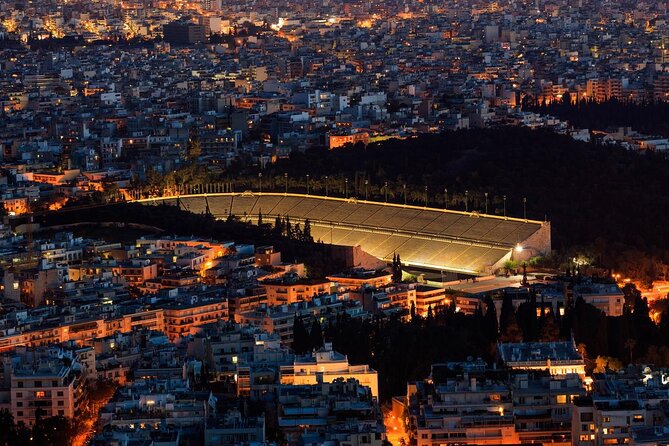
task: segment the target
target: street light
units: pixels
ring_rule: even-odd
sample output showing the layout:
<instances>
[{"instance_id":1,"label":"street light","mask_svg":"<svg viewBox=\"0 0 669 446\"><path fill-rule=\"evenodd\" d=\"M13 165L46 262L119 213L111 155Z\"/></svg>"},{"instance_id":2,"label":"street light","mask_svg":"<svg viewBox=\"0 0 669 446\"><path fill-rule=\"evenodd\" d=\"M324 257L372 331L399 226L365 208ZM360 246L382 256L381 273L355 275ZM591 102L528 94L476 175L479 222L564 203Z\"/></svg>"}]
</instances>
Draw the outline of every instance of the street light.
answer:
<instances>
[{"instance_id":1,"label":"street light","mask_svg":"<svg viewBox=\"0 0 669 446\"><path fill-rule=\"evenodd\" d=\"M428 205L428 186L425 186L425 207L429 206Z\"/></svg>"},{"instance_id":2,"label":"street light","mask_svg":"<svg viewBox=\"0 0 669 446\"><path fill-rule=\"evenodd\" d=\"M288 174L286 173L284 173L285 187L285 193L287 196L288 190Z\"/></svg>"},{"instance_id":3,"label":"street light","mask_svg":"<svg viewBox=\"0 0 669 446\"><path fill-rule=\"evenodd\" d=\"M448 190L446 187L444 190L444 204L446 211L448 208Z\"/></svg>"},{"instance_id":4,"label":"street light","mask_svg":"<svg viewBox=\"0 0 669 446\"><path fill-rule=\"evenodd\" d=\"M349 197L348 192L348 178L345 178L345 197L347 198Z\"/></svg>"},{"instance_id":5,"label":"street light","mask_svg":"<svg viewBox=\"0 0 669 446\"><path fill-rule=\"evenodd\" d=\"M467 213L468 211L468 190L466 190L465 193L465 209Z\"/></svg>"},{"instance_id":6,"label":"street light","mask_svg":"<svg viewBox=\"0 0 669 446\"><path fill-rule=\"evenodd\" d=\"M523 198L524 220L527 222L526 206L527 198L525 197Z\"/></svg>"},{"instance_id":7,"label":"street light","mask_svg":"<svg viewBox=\"0 0 669 446\"><path fill-rule=\"evenodd\" d=\"M506 218L506 201L507 197L505 194L503 197L503 213L505 220Z\"/></svg>"},{"instance_id":8,"label":"street light","mask_svg":"<svg viewBox=\"0 0 669 446\"><path fill-rule=\"evenodd\" d=\"M310 180L310 176L308 173L306 176L306 183L307 191L307 195L309 195L310 190L310 186L309 182Z\"/></svg>"},{"instance_id":9,"label":"street light","mask_svg":"<svg viewBox=\"0 0 669 446\"><path fill-rule=\"evenodd\" d=\"M388 200L388 183L386 180L384 183L385 200L386 204Z\"/></svg>"},{"instance_id":10,"label":"street light","mask_svg":"<svg viewBox=\"0 0 669 446\"><path fill-rule=\"evenodd\" d=\"M259 174L258 172L259 182L259 193L262 193L262 172L260 172Z\"/></svg>"},{"instance_id":11,"label":"street light","mask_svg":"<svg viewBox=\"0 0 669 446\"><path fill-rule=\"evenodd\" d=\"M368 198L368 186L369 182L367 178L365 181L365 199L367 202Z\"/></svg>"},{"instance_id":12,"label":"street light","mask_svg":"<svg viewBox=\"0 0 669 446\"><path fill-rule=\"evenodd\" d=\"M487 216L488 212L488 192L485 192L485 213Z\"/></svg>"},{"instance_id":13,"label":"street light","mask_svg":"<svg viewBox=\"0 0 669 446\"><path fill-rule=\"evenodd\" d=\"M328 177L326 174L325 179L325 188L326 198L328 195Z\"/></svg>"},{"instance_id":14,"label":"street light","mask_svg":"<svg viewBox=\"0 0 669 446\"><path fill-rule=\"evenodd\" d=\"M404 202L405 207L407 204L406 186L406 184L403 184L403 188Z\"/></svg>"}]
</instances>

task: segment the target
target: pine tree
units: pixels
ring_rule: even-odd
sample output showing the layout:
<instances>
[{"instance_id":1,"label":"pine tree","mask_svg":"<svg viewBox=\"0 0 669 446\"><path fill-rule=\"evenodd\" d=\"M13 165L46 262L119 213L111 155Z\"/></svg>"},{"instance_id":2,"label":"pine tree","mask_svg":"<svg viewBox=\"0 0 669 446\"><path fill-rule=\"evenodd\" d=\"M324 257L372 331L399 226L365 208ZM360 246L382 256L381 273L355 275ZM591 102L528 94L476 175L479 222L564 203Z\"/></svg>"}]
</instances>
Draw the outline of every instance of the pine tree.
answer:
<instances>
[{"instance_id":1,"label":"pine tree","mask_svg":"<svg viewBox=\"0 0 669 446\"><path fill-rule=\"evenodd\" d=\"M410 310L410 314L411 320L412 322L417 320L415 302L412 301L411 303Z\"/></svg>"},{"instance_id":2,"label":"pine tree","mask_svg":"<svg viewBox=\"0 0 669 446\"><path fill-rule=\"evenodd\" d=\"M431 305L428 306L427 316L426 321L427 319L428 324L430 324L434 321L434 317L433 310Z\"/></svg>"},{"instance_id":3,"label":"pine tree","mask_svg":"<svg viewBox=\"0 0 669 446\"><path fill-rule=\"evenodd\" d=\"M292 238L293 233L292 226L289 219L289 216L286 216L284 220L284 228L285 236L289 238Z\"/></svg>"}]
</instances>

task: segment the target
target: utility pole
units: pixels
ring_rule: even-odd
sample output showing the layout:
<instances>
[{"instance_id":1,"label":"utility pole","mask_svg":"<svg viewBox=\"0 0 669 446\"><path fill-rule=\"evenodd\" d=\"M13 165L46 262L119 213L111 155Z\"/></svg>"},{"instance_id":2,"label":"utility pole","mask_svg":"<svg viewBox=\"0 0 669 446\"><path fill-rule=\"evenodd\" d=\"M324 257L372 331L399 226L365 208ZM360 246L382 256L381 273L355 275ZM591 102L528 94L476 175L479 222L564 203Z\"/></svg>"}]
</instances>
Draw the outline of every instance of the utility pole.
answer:
<instances>
[{"instance_id":1,"label":"utility pole","mask_svg":"<svg viewBox=\"0 0 669 446\"><path fill-rule=\"evenodd\" d=\"M444 190L444 204L446 211L448 208L448 190L446 187Z\"/></svg>"},{"instance_id":2,"label":"utility pole","mask_svg":"<svg viewBox=\"0 0 669 446\"><path fill-rule=\"evenodd\" d=\"M306 176L306 181L307 195L309 195L310 189L310 176L308 173Z\"/></svg>"},{"instance_id":3,"label":"utility pole","mask_svg":"<svg viewBox=\"0 0 669 446\"><path fill-rule=\"evenodd\" d=\"M348 178L345 178L345 196L348 200L349 197L348 192Z\"/></svg>"},{"instance_id":4,"label":"utility pole","mask_svg":"<svg viewBox=\"0 0 669 446\"><path fill-rule=\"evenodd\" d=\"M488 212L488 192L485 192L485 213L487 216Z\"/></svg>"},{"instance_id":5,"label":"utility pole","mask_svg":"<svg viewBox=\"0 0 669 446\"><path fill-rule=\"evenodd\" d=\"M507 197L505 194L503 197L503 213L505 220L506 218L506 203Z\"/></svg>"},{"instance_id":6,"label":"utility pole","mask_svg":"<svg viewBox=\"0 0 669 446\"><path fill-rule=\"evenodd\" d=\"M384 183L385 199L386 204L388 201L388 183L386 180Z\"/></svg>"},{"instance_id":7,"label":"utility pole","mask_svg":"<svg viewBox=\"0 0 669 446\"><path fill-rule=\"evenodd\" d=\"M368 198L368 185L369 181L367 178L365 181L365 199L367 202Z\"/></svg>"},{"instance_id":8,"label":"utility pole","mask_svg":"<svg viewBox=\"0 0 669 446\"><path fill-rule=\"evenodd\" d=\"M325 188L326 198L328 195L328 177L326 174L325 179Z\"/></svg>"},{"instance_id":9,"label":"utility pole","mask_svg":"<svg viewBox=\"0 0 669 446\"><path fill-rule=\"evenodd\" d=\"M404 202L405 207L407 204L407 199L406 184L403 184L403 188Z\"/></svg>"},{"instance_id":10,"label":"utility pole","mask_svg":"<svg viewBox=\"0 0 669 446\"><path fill-rule=\"evenodd\" d=\"M465 211L468 212L468 190L466 190L465 193Z\"/></svg>"},{"instance_id":11,"label":"utility pole","mask_svg":"<svg viewBox=\"0 0 669 446\"><path fill-rule=\"evenodd\" d=\"M425 186L424 191L425 189L425 207L429 206L428 205L428 186Z\"/></svg>"}]
</instances>

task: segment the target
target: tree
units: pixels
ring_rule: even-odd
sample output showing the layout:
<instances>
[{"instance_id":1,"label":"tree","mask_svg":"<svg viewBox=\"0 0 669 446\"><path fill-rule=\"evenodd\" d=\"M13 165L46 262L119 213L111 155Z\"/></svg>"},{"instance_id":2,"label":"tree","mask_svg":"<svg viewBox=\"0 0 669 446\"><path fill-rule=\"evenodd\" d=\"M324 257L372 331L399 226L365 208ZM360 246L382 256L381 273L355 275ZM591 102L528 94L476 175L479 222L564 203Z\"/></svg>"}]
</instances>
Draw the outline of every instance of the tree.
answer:
<instances>
[{"instance_id":1,"label":"tree","mask_svg":"<svg viewBox=\"0 0 669 446\"><path fill-rule=\"evenodd\" d=\"M311 233L311 224L309 219L307 218L304 223L303 234L303 241L308 242L314 242L313 237Z\"/></svg>"},{"instance_id":2,"label":"tree","mask_svg":"<svg viewBox=\"0 0 669 446\"><path fill-rule=\"evenodd\" d=\"M295 240L303 241L303 232L301 228L299 223L298 223L294 225L292 235L291 233L291 238Z\"/></svg>"},{"instance_id":3,"label":"tree","mask_svg":"<svg viewBox=\"0 0 669 446\"><path fill-rule=\"evenodd\" d=\"M187 147L187 155L190 160L194 160L198 158L202 153L201 145L198 133L198 130L196 126L192 126L189 131L189 137Z\"/></svg>"},{"instance_id":4,"label":"tree","mask_svg":"<svg viewBox=\"0 0 669 446\"><path fill-rule=\"evenodd\" d=\"M312 349L319 349L323 347L324 343L322 329L321 325L318 318L314 318L311 328L310 335L310 345Z\"/></svg>"},{"instance_id":5,"label":"tree","mask_svg":"<svg viewBox=\"0 0 669 446\"><path fill-rule=\"evenodd\" d=\"M518 265L519 264L515 261L513 260L509 260L504 263L503 268L505 270L505 274L507 277L513 273L516 269Z\"/></svg>"},{"instance_id":6,"label":"tree","mask_svg":"<svg viewBox=\"0 0 669 446\"><path fill-rule=\"evenodd\" d=\"M496 309L493 301L491 297L487 296L485 300L486 310L484 316L483 324L483 328L486 334L488 341L492 343L496 342L498 337L498 323Z\"/></svg>"},{"instance_id":7,"label":"tree","mask_svg":"<svg viewBox=\"0 0 669 446\"><path fill-rule=\"evenodd\" d=\"M402 266L400 256L399 254L394 254L392 266L392 276L391 278L394 283L398 283L402 282Z\"/></svg>"},{"instance_id":8,"label":"tree","mask_svg":"<svg viewBox=\"0 0 669 446\"><path fill-rule=\"evenodd\" d=\"M67 418L59 416L45 418L41 417L36 417L36 421L32 430L33 444L41 446L65 446L70 445L75 434L73 426Z\"/></svg>"},{"instance_id":9,"label":"tree","mask_svg":"<svg viewBox=\"0 0 669 446\"><path fill-rule=\"evenodd\" d=\"M276 237L280 237L283 235L284 231L284 225L283 221L280 216L277 216L275 220L274 227L272 231L272 235Z\"/></svg>"},{"instance_id":10,"label":"tree","mask_svg":"<svg viewBox=\"0 0 669 446\"><path fill-rule=\"evenodd\" d=\"M523 339L523 335L521 330L514 318L514 320L509 324L508 324L506 328L500 337L500 341L505 342L521 342Z\"/></svg>"},{"instance_id":11,"label":"tree","mask_svg":"<svg viewBox=\"0 0 669 446\"><path fill-rule=\"evenodd\" d=\"M517 322L516 319L513 303L511 295L507 293L504 293L500 315L500 319L499 326L500 332L506 331L509 325Z\"/></svg>"},{"instance_id":12,"label":"tree","mask_svg":"<svg viewBox=\"0 0 669 446\"><path fill-rule=\"evenodd\" d=\"M262 211L263 210L259 209L258 214L258 226L262 227L263 223Z\"/></svg>"},{"instance_id":13,"label":"tree","mask_svg":"<svg viewBox=\"0 0 669 446\"><path fill-rule=\"evenodd\" d=\"M626 340L624 345L627 350L628 348L629 352L630 364L633 364L633 352L635 348L637 343L635 339L630 338Z\"/></svg>"},{"instance_id":14,"label":"tree","mask_svg":"<svg viewBox=\"0 0 669 446\"><path fill-rule=\"evenodd\" d=\"M550 342L555 341L559 339L560 331L559 326L555 323L555 319L551 312L544 318L540 331L540 340L544 342Z\"/></svg>"},{"instance_id":15,"label":"tree","mask_svg":"<svg viewBox=\"0 0 669 446\"><path fill-rule=\"evenodd\" d=\"M310 350L310 338L309 333L306 328L301 317L296 316L294 317L293 328L293 343L292 347L296 354L303 354Z\"/></svg>"}]
</instances>

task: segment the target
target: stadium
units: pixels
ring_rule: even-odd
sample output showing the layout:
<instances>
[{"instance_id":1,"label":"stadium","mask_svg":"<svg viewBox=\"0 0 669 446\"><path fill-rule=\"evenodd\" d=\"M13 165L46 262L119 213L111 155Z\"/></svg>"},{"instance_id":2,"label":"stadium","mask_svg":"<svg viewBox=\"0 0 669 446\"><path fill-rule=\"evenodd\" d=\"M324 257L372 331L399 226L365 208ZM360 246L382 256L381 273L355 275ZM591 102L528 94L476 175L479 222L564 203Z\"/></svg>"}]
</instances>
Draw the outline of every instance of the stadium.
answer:
<instances>
[{"instance_id":1,"label":"stadium","mask_svg":"<svg viewBox=\"0 0 669 446\"><path fill-rule=\"evenodd\" d=\"M266 223L273 222L277 216L288 216L293 223L303 223L307 218L310 222L314 239L331 244L356 247L383 261L390 262L395 254L399 254L405 266L417 269L478 275L490 274L503 266L508 259L523 260L536 255L547 255L551 249L550 222L545 222L467 212L349 199L295 194L245 192L187 195L137 200L147 205L170 204L195 213L210 213L221 220L232 214L242 220L256 223L260 214Z\"/></svg>"}]
</instances>

